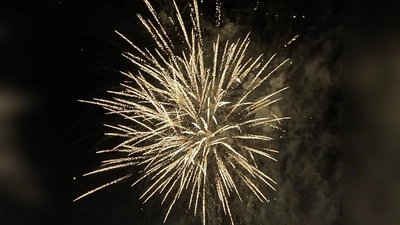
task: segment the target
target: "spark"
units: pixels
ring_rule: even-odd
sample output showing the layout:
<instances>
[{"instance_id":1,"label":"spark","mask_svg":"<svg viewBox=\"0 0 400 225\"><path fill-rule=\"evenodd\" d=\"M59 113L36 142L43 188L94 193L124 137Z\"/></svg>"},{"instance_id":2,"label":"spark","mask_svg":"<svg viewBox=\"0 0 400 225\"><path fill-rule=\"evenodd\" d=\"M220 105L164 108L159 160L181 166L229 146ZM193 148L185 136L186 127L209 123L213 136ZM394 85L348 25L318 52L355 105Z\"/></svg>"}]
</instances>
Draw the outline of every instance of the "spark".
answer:
<instances>
[{"instance_id":1,"label":"spark","mask_svg":"<svg viewBox=\"0 0 400 225\"><path fill-rule=\"evenodd\" d=\"M118 152L127 156L102 161L100 168L83 175L85 176L132 166L143 166L142 175L132 186L145 179L149 180L150 184L140 198L146 202L157 193L164 194L162 203L170 200L164 223L173 207L184 192L189 193L189 208L193 208L194 215L201 214L202 222L206 225L206 208L211 184L215 188L224 212L234 225L228 197L236 194L241 201L239 190L243 190L243 184L262 202L269 201L254 181L258 179L274 190L275 181L258 168L256 161L261 156L277 161L272 154L279 151L261 147L274 138L262 133L258 133L253 127L269 126L280 130L280 122L291 117L279 117L272 113L270 117L256 117L255 112L266 109L280 100L276 95L289 87L286 87L258 98L256 91L266 79L290 59L284 61L269 72L265 72L275 54L264 63L262 56L245 60L247 49L250 43L249 34L243 39L220 46L220 35L217 36L212 48L204 49L197 1L193 0L191 7L191 30L185 25L177 4L173 1L177 22L176 31L180 33L185 47L183 52L175 53L173 42L149 1L143 0L153 17L154 22L137 15L144 26L152 36L157 45L155 51L142 50L117 31L120 36L131 44L138 53L134 54L126 52L122 55L140 68L136 75L129 72L120 72L133 80L132 84L122 83L123 91L108 91L117 96L109 100L96 98L92 101L80 101L101 106L111 114L116 114L127 120L126 124L106 125L116 131L105 134L121 137L125 140L112 149L98 151L97 153ZM128 178L130 174L105 184L78 197L75 201L115 183ZM242 85L250 73L256 74L246 89ZM245 91L238 97L231 97L237 91ZM154 78L157 82L150 82L148 77ZM136 125L135 128L129 126L129 121Z\"/></svg>"},{"instance_id":2,"label":"spark","mask_svg":"<svg viewBox=\"0 0 400 225\"><path fill-rule=\"evenodd\" d=\"M216 25L218 28L221 24L221 12L222 2L219 2L219 0L216 0L216 16L215 14L216 20Z\"/></svg>"},{"instance_id":3,"label":"spark","mask_svg":"<svg viewBox=\"0 0 400 225\"><path fill-rule=\"evenodd\" d=\"M291 40L284 45L285 48L293 42L296 41L299 36L300 35L295 35Z\"/></svg>"},{"instance_id":4,"label":"spark","mask_svg":"<svg viewBox=\"0 0 400 225\"><path fill-rule=\"evenodd\" d=\"M257 1L255 8L254 6L254 11L256 11L258 9L259 5L259 1Z\"/></svg>"}]
</instances>

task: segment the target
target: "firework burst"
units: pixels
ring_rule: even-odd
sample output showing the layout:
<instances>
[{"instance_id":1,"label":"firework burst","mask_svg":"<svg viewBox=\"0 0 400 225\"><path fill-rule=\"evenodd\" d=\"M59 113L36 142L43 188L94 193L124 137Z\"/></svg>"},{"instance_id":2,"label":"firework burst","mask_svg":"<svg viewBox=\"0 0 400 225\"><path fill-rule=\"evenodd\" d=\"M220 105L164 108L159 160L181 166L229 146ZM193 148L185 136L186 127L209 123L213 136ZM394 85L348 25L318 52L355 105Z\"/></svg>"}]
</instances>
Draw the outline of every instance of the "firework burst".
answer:
<instances>
[{"instance_id":1,"label":"firework burst","mask_svg":"<svg viewBox=\"0 0 400 225\"><path fill-rule=\"evenodd\" d=\"M112 114L117 114L136 125L135 128L126 124L106 125L117 131L106 135L123 137L124 141L112 149L98 152L119 152L126 153L126 157L110 159L102 162L100 169L88 173L84 176L131 166L143 166L142 176L133 185L144 179L149 179L151 183L141 197L145 202L157 193L163 194L163 201L170 201L164 222L171 210L183 193L187 193L188 207L193 207L194 214L200 213L203 223L206 223L207 194L210 186L215 190L224 212L234 224L229 201L231 195L237 195L241 199L238 183L244 184L261 202L270 202L257 186L255 180L260 180L274 190L275 181L258 168L256 162L257 154L276 161L272 154L279 152L264 146L271 138L258 129L264 125L279 129L280 121L290 117L278 117L272 113L270 117L257 117L257 112L267 108L281 99L276 97L284 88L265 96L254 96L256 89L273 73L289 60L287 59L267 73L266 69L276 54L264 62L261 55L254 59L245 59L246 50L250 43L249 34L242 40L220 46L219 35L215 41L211 50L207 51L204 47L200 25L198 3L194 0L191 6L191 16L192 26L190 30L185 26L182 16L175 2L173 4L176 11L176 29L183 39L184 49L178 54L173 42L150 3L144 0L155 21L138 16L158 46L153 53L147 50L142 50L117 31L117 33L134 47L138 54L124 53L122 54L140 69L137 75L121 72L134 81L135 85L122 84L124 91L108 91L117 96L110 100L100 99L85 102L102 106ZM75 201L96 191L130 177L126 175L79 196ZM150 77L156 81L151 83L146 77ZM244 88L243 80L249 82Z\"/></svg>"}]
</instances>

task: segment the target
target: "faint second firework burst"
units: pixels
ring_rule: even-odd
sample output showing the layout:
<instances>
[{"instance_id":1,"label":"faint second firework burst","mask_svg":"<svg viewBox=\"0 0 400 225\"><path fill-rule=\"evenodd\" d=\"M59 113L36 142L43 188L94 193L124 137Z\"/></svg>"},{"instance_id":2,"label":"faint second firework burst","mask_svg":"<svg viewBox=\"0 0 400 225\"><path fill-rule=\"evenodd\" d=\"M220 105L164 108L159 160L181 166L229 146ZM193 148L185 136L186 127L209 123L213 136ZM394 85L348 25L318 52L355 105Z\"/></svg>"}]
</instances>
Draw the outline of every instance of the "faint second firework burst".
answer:
<instances>
[{"instance_id":1,"label":"faint second firework burst","mask_svg":"<svg viewBox=\"0 0 400 225\"><path fill-rule=\"evenodd\" d=\"M175 44L183 45L173 41L159 17L148 0L144 0L155 21L138 16L140 20L157 44L157 48L152 52L138 47L117 31L120 36L130 43L138 53L134 54L126 52L122 55L140 68L137 74L121 72L133 81L133 84L121 84L124 91L108 91L116 96L109 99L96 99L84 102L102 106L110 114L117 114L126 120L125 124L105 125L116 130L108 135L121 137L125 140L112 149L99 151L98 153L116 152L125 153L125 157L104 160L100 168L83 175L85 176L131 166L142 166L141 176L133 185L145 179L149 180L150 184L140 198L146 202L157 193L163 194L163 202L170 202L164 221L165 222L171 210L183 193L186 193L189 208L193 208L194 215L199 214L206 225L206 210L213 189L224 211L234 225L231 210L230 199L234 194L242 201L241 192L245 186L262 202L270 202L258 186L258 180L267 185L274 190L275 181L257 167L257 162L261 156L277 161L273 155L279 152L267 147L265 143L274 139L261 128L266 126L280 130L279 123L291 117L279 117L269 110L271 105L280 100L279 94L289 87L261 96L255 92L271 75L290 59L285 60L277 66L266 72L276 53L265 62L261 54L256 58L246 57L246 51L250 43L249 34L243 39L220 46L220 36L218 35L210 50L204 48L200 20L198 4L196 0L191 5L191 29L186 26L177 5L174 0L175 18L169 17L176 31L182 38L184 47L180 53ZM78 197L75 201L106 187L128 178L130 174L105 184Z\"/></svg>"}]
</instances>

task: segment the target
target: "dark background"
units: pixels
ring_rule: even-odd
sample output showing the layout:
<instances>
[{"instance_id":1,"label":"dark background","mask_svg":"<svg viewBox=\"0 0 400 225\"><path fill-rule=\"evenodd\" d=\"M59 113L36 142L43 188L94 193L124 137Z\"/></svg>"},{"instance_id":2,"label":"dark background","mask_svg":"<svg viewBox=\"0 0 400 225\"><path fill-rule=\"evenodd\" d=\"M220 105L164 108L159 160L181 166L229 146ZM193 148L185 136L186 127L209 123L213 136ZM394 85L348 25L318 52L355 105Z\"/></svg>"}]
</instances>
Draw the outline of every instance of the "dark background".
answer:
<instances>
[{"instance_id":1,"label":"dark background","mask_svg":"<svg viewBox=\"0 0 400 225\"><path fill-rule=\"evenodd\" d=\"M133 49L113 31L118 30L140 47L150 47L154 44L136 16L140 12L146 19L150 16L144 3L139 0L105 1L74 1L63 0L52 2L52 6L29 3L21 3L23 7L4 8L6 17L14 29L7 31L10 37L6 46L14 46L3 57L4 68L12 68L9 76L4 76L4 90L14 90L12 96L20 94L34 99L25 102L36 102L22 118L27 118L21 138L23 156L31 165L24 176L33 178L38 188L37 199L23 201L19 203L11 198L4 202L13 203L15 208L4 203L6 224L162 224L166 207L153 202L144 205L138 199L145 185L130 188L131 181L117 184L73 203L72 200L85 192L118 177L128 171L112 172L86 178L81 175L96 168L104 156L95 155L95 151L113 146L117 140L105 138L103 124L113 122L115 118L104 115L102 108L78 102L78 99L88 100L94 97L107 97L106 90L113 88L125 79L119 72L129 70L134 73L137 69L121 56L121 52ZM225 32L228 38L243 37L250 29L253 42L251 54L279 52L279 57L290 57L293 64L280 73L276 82L291 86L280 109L286 115L294 117L286 126L287 132L279 144L281 152L272 175L278 179L278 192L272 195L278 200L268 205L250 201L237 209L241 212L238 224L341 224L341 154L339 150L341 143L340 132L342 89L340 80L342 60L341 35L341 2L332 0L324 1L301 0L293 1L233 1L223 0L221 32ZM193 219L195 224L200 224L200 218L191 216L192 212L181 208L172 214L166 224L186 224ZM206 25L211 31L215 25L215 0L204 0L203 8ZM11 187L1 192L7 197L20 192L15 188L25 184L9 182ZM171 9L165 0L152 3L157 11ZM281 47L295 35L301 35L288 49ZM177 5L184 6L186 1L181 0ZM26 55L16 53L17 48ZM38 176L30 175L33 170Z\"/></svg>"}]
</instances>

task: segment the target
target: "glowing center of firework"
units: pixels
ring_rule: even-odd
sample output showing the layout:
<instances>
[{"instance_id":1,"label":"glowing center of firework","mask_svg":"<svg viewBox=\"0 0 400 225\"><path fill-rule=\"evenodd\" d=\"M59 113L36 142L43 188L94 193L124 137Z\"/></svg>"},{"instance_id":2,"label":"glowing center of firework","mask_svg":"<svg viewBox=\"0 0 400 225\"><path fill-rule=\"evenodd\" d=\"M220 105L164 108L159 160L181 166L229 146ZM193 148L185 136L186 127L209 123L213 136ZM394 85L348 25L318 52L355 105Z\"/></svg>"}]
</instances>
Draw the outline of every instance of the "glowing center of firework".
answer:
<instances>
[{"instance_id":1,"label":"glowing center of firework","mask_svg":"<svg viewBox=\"0 0 400 225\"><path fill-rule=\"evenodd\" d=\"M212 133L209 129L205 134L206 140L207 145L211 140L212 136Z\"/></svg>"}]
</instances>

